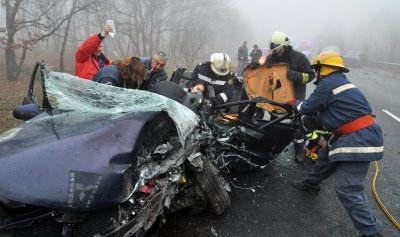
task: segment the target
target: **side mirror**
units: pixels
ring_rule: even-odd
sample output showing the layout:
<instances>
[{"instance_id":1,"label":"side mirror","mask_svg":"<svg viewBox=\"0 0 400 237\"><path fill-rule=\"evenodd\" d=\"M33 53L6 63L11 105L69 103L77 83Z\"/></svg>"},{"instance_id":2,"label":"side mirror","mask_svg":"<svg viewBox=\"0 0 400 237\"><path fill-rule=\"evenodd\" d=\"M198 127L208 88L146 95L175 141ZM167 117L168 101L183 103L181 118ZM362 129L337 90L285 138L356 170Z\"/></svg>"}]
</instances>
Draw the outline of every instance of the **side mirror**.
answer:
<instances>
[{"instance_id":1,"label":"side mirror","mask_svg":"<svg viewBox=\"0 0 400 237\"><path fill-rule=\"evenodd\" d=\"M24 104L26 105L21 105L17 107L13 110L13 114L14 118L22 120L28 120L36 116L42 112L39 106L35 104Z\"/></svg>"}]
</instances>

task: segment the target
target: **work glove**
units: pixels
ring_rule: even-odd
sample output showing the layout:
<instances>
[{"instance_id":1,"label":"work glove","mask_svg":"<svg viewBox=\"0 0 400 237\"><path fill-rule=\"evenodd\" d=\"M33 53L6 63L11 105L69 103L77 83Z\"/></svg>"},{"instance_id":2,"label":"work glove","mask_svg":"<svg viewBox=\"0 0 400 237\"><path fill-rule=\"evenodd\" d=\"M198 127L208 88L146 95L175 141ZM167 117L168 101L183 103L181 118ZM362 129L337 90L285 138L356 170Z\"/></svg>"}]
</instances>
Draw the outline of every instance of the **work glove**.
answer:
<instances>
[{"instance_id":1,"label":"work glove","mask_svg":"<svg viewBox=\"0 0 400 237\"><path fill-rule=\"evenodd\" d=\"M214 97L209 98L210 102L211 102L212 106L217 106L223 103L223 101L220 97L216 96Z\"/></svg>"},{"instance_id":2,"label":"work glove","mask_svg":"<svg viewBox=\"0 0 400 237\"><path fill-rule=\"evenodd\" d=\"M303 73L299 72L289 69L287 72L287 78L292 81L299 81L303 84L307 84L308 83L309 75L307 73Z\"/></svg>"},{"instance_id":3,"label":"work glove","mask_svg":"<svg viewBox=\"0 0 400 237\"><path fill-rule=\"evenodd\" d=\"M296 100L294 98L293 100L287 101L288 102L281 104L283 105L282 108L283 108L290 113L292 113L293 117L295 114L296 110L295 110L293 105L294 105Z\"/></svg>"},{"instance_id":4,"label":"work glove","mask_svg":"<svg viewBox=\"0 0 400 237\"><path fill-rule=\"evenodd\" d=\"M302 116L301 117L301 121L303 128L306 133L310 133L314 131L319 131L320 133L326 129L323 126L320 118L319 115L304 115Z\"/></svg>"},{"instance_id":5,"label":"work glove","mask_svg":"<svg viewBox=\"0 0 400 237\"><path fill-rule=\"evenodd\" d=\"M296 80L298 77L299 72L297 72L293 70L289 69L287 72L287 78L292 81L296 81Z\"/></svg>"},{"instance_id":6,"label":"work glove","mask_svg":"<svg viewBox=\"0 0 400 237\"><path fill-rule=\"evenodd\" d=\"M186 106L192 110L192 111L196 112L200 106L202 102L203 97L201 92L194 93L190 93L190 91L183 99L183 100L182 104Z\"/></svg>"},{"instance_id":7,"label":"work glove","mask_svg":"<svg viewBox=\"0 0 400 237\"><path fill-rule=\"evenodd\" d=\"M257 62L252 62L248 65L251 69L255 69L261 65Z\"/></svg>"},{"instance_id":8,"label":"work glove","mask_svg":"<svg viewBox=\"0 0 400 237\"><path fill-rule=\"evenodd\" d=\"M294 103L295 105L296 99L293 99L286 102L286 103L292 107L293 107Z\"/></svg>"}]
</instances>

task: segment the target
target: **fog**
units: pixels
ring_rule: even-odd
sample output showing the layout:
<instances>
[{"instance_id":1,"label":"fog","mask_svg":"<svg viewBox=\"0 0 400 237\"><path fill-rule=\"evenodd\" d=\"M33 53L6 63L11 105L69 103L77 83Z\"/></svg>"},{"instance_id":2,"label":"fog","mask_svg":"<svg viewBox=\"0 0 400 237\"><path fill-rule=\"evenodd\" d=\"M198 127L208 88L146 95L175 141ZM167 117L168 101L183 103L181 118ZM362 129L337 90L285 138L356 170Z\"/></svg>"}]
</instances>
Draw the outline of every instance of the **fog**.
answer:
<instances>
[{"instance_id":1,"label":"fog","mask_svg":"<svg viewBox=\"0 0 400 237\"><path fill-rule=\"evenodd\" d=\"M21 0L6 2L0 6L0 54L6 57L0 57L0 65L6 65L8 78L13 80L18 78L22 66L31 68L36 60L50 62L56 70L74 72L74 56L77 48L91 35L99 33L108 19L114 19L117 33L115 39L105 38L103 50L110 59L115 60L130 56L150 56L159 49L166 51L170 57L167 67L169 73L179 64L192 68L198 63L209 59L210 55L215 52L224 52L229 54L232 60L236 63L238 47L247 39L249 50L256 42L266 53L271 35L274 31L281 31L287 34L294 48L298 49L298 44L303 41L312 42L313 55L317 54L324 46L336 45L344 55L348 50L357 50L363 52L369 61L374 61L400 63L400 48L397 44L400 40L400 0L338 0L334 1L298 0L275 1L261 0L228 0L224 1L204 0L75 0Z\"/></svg>"},{"instance_id":2,"label":"fog","mask_svg":"<svg viewBox=\"0 0 400 237\"><path fill-rule=\"evenodd\" d=\"M305 40L314 42L317 49L328 45L338 45L342 48L348 49L355 48L359 50L363 50L371 44L388 44L391 38L397 43L400 39L400 0L385 0L381 1L373 0L338 0L334 1L304 0L269 1L261 0L232 0L234 8L238 10L239 14L247 24L250 30L250 35L241 34L242 40L247 40L250 47L256 42L261 47L267 47L269 39L273 31L281 31L286 33L295 47L298 42Z\"/></svg>"}]
</instances>

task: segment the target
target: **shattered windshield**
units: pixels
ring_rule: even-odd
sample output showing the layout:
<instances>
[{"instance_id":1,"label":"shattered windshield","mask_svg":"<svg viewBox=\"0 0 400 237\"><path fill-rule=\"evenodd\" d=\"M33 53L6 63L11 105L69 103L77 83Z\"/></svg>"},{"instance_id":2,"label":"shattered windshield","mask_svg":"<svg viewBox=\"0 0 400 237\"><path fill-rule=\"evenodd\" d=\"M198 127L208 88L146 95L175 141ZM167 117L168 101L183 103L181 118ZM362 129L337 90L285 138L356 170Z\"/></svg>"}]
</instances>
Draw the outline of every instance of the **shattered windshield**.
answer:
<instances>
[{"instance_id":1,"label":"shattered windshield","mask_svg":"<svg viewBox=\"0 0 400 237\"><path fill-rule=\"evenodd\" d=\"M48 99L52 108L56 109L82 112L80 117L71 116L71 113L65 113L57 114L39 119L38 121L51 118L53 120L58 119L65 119L65 116L70 116L71 119L79 119L80 121L91 120L94 118L108 117L119 118L129 113L138 112L161 111L166 111L173 120L177 128L181 142L184 146L187 137L197 124L198 120L198 116L188 108L173 100L167 98L163 96L146 91L131 89L120 88L85 80L69 74L56 72L49 70L45 70L45 86Z\"/></svg>"}]
</instances>

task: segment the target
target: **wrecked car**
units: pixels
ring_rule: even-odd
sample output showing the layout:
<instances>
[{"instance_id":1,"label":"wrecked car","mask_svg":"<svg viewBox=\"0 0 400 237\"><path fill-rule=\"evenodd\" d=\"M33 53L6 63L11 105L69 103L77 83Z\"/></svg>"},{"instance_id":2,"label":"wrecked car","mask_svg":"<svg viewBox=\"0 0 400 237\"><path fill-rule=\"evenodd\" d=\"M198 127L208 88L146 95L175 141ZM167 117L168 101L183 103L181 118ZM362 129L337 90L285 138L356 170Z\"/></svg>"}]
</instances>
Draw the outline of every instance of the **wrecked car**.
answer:
<instances>
[{"instance_id":1,"label":"wrecked car","mask_svg":"<svg viewBox=\"0 0 400 237\"><path fill-rule=\"evenodd\" d=\"M228 168L235 171L242 172L265 166L283 152L293 139L298 125L291 107L287 105L287 101L294 99L293 83L287 79L287 64L278 64L276 65L264 65L253 68L249 67L245 68L242 83L243 87L237 87L234 99L227 103L213 107L207 100L206 95L198 113L201 118L202 130L201 151L220 169ZM178 67L171 79L181 85L185 85L192 79L188 71ZM240 100L236 98L247 98ZM246 93L244 97L241 93Z\"/></svg>"},{"instance_id":2,"label":"wrecked car","mask_svg":"<svg viewBox=\"0 0 400 237\"><path fill-rule=\"evenodd\" d=\"M0 135L0 165L3 169L0 173L0 236L80 236L156 236L161 225L165 222L167 214L185 208L198 212L207 208L216 214L222 214L230 204L229 196L222 183L218 171L201 152L196 139L199 139L198 116L181 104L162 96L150 92L113 87L81 79L68 74L55 72L48 69L44 63L37 63L31 77L28 94L23 100L23 104L14 110L14 117L26 121L21 125Z\"/></svg>"}]
</instances>

